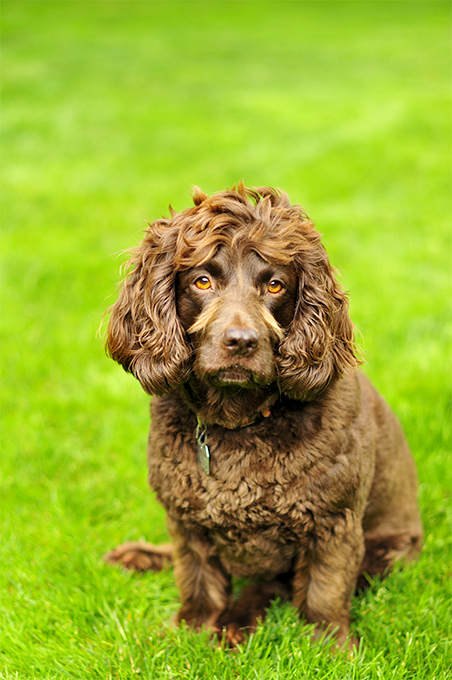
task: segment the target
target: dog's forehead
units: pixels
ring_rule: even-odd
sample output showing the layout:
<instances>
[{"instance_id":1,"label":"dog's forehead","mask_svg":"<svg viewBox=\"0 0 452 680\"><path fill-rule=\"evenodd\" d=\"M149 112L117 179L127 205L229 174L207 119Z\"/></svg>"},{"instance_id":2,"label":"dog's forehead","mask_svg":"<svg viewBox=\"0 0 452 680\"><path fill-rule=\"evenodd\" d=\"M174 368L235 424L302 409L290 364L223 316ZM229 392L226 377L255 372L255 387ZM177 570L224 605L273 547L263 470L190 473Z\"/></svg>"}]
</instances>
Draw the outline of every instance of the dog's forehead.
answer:
<instances>
[{"instance_id":1,"label":"dog's forehead","mask_svg":"<svg viewBox=\"0 0 452 680\"><path fill-rule=\"evenodd\" d=\"M204 265L215 258L221 259L229 257L230 266L236 265L246 258L251 262L259 263L259 258L268 264L290 265L303 253L314 250L319 246L320 236L308 218L295 206L285 210L278 209L261 215L254 215L247 209L246 214L241 216L225 210L214 212L202 203L201 207L177 215L167 224L169 237L165 244L168 249L173 244L175 270L181 270Z\"/></svg>"},{"instance_id":2,"label":"dog's forehead","mask_svg":"<svg viewBox=\"0 0 452 680\"><path fill-rule=\"evenodd\" d=\"M244 248L239 245L232 247L223 244L219 245L214 255L207 264L215 268L219 268L225 271L234 271L245 270L251 274L277 268L281 269L292 268L291 266L283 265L277 262L270 262L266 260L256 251L249 247Z\"/></svg>"}]
</instances>

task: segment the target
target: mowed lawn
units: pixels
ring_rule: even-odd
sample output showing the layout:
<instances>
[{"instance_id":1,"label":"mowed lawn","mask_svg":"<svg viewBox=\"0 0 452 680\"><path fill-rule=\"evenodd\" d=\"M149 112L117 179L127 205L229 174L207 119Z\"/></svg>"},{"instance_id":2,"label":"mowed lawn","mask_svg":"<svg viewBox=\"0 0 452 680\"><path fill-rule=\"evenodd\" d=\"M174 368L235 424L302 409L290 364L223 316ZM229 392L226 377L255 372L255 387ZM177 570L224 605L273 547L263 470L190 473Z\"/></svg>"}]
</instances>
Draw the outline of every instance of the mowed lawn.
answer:
<instances>
[{"instance_id":1,"label":"mowed lawn","mask_svg":"<svg viewBox=\"0 0 452 680\"><path fill-rule=\"evenodd\" d=\"M452 677L450 449L450 3L439 1L205 1L3 1L2 351L3 373L1 678L103 678L288 680L403 679L445 680ZM367 361L364 368L401 418L418 466L426 544L419 562L395 573L353 601L353 632L363 639L356 658L328 654L328 645L310 646L309 633L289 605L273 604L267 619L245 646L233 652L185 628L172 630L168 624L179 603L172 572L132 575L103 564L102 555L123 540L167 540L164 514L147 487L145 454L149 400L136 381L104 355L102 341L96 334L104 311L114 299L123 250L139 242L146 221L189 206L192 183L209 192L223 189L241 178L248 184L281 186L314 219L351 298L351 311Z\"/></svg>"}]
</instances>

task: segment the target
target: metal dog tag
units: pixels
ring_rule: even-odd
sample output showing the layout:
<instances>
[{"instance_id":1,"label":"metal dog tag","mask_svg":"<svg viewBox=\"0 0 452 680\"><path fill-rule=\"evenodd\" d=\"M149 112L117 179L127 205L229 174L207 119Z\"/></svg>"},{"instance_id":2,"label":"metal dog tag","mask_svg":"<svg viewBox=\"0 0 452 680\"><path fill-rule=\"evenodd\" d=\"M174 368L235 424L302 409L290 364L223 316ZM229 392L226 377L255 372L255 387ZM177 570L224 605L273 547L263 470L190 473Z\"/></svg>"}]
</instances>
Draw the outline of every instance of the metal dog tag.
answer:
<instances>
[{"instance_id":1,"label":"metal dog tag","mask_svg":"<svg viewBox=\"0 0 452 680\"><path fill-rule=\"evenodd\" d=\"M196 430L197 452L197 460L200 467L208 476L210 473L210 451L208 446L206 442L207 436L207 430L205 426L202 425L198 418L198 422Z\"/></svg>"}]
</instances>

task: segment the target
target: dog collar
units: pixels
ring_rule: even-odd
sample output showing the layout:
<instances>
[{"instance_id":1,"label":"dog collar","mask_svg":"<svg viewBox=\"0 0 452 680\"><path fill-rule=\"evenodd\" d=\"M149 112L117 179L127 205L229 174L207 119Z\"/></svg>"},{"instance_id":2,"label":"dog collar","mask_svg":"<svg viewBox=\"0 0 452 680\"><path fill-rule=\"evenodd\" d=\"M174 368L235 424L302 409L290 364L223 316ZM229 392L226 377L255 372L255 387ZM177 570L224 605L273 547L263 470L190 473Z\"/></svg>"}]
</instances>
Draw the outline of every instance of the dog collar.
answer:
<instances>
[{"instance_id":1,"label":"dog collar","mask_svg":"<svg viewBox=\"0 0 452 680\"><path fill-rule=\"evenodd\" d=\"M195 434L197 446L197 458L198 464L205 474L210 475L210 462L211 456L209 447L207 443L207 426L202 424L202 423L198 415L197 418L197 424ZM271 416L271 411L269 407L262 410L257 418L251 421L232 429L236 431L261 422L267 419Z\"/></svg>"}]
</instances>

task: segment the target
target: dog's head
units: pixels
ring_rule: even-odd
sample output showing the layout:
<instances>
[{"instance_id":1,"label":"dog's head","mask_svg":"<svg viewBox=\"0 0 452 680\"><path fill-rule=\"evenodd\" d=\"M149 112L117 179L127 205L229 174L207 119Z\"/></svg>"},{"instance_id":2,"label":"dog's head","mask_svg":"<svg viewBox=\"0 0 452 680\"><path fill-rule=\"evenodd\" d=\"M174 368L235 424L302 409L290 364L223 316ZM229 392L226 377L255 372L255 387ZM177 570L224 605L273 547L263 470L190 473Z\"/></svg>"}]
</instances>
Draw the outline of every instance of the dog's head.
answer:
<instances>
[{"instance_id":1,"label":"dog's head","mask_svg":"<svg viewBox=\"0 0 452 680\"><path fill-rule=\"evenodd\" d=\"M209 197L196 188L194 194L194 207L151 224L129 263L129 269L118 300L111 308L107 345L110 355L136 376L149 394L163 394L181 386L193 373L202 381L219 390L234 388L250 389L276 382L280 391L296 399L311 400L345 372L359 364L354 352L353 333L346 296L339 286L317 231L299 206L291 205L286 194L270 188L246 189L241 182L236 188Z\"/></svg>"}]
</instances>

